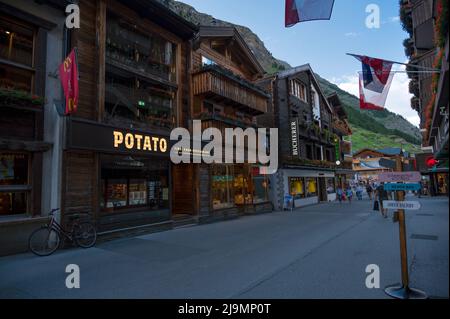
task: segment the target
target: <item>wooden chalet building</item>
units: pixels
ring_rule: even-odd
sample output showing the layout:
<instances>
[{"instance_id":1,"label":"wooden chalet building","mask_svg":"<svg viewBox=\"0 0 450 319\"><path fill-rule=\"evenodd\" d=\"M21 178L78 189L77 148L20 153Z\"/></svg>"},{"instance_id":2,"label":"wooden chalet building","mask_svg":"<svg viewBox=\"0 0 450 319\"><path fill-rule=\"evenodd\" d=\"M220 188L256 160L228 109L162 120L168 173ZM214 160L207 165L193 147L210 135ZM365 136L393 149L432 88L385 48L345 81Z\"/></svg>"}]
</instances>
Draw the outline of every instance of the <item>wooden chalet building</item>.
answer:
<instances>
[{"instance_id":1,"label":"wooden chalet building","mask_svg":"<svg viewBox=\"0 0 450 319\"><path fill-rule=\"evenodd\" d=\"M190 106L189 87L189 73L191 57L190 41L197 32L197 28L156 1L149 0L135 1L113 0L109 1L101 0L92 1L80 0L79 4L81 13L81 28L73 31L71 35L71 44L78 49L78 63L80 71L80 95L78 111L66 120L66 143L63 155L62 200L61 204L63 221L72 214L85 211L91 214L97 225L100 235L108 236L124 230L137 231L169 229L173 226L172 209L175 201L172 185L185 185L185 191L190 192L183 176L173 174L170 156L170 133L173 128L187 126Z\"/></svg>"},{"instance_id":2,"label":"wooden chalet building","mask_svg":"<svg viewBox=\"0 0 450 319\"><path fill-rule=\"evenodd\" d=\"M50 209L58 206L61 198L59 188L62 140L61 119L55 106L63 98L59 78L54 74L67 52L66 41L67 32L64 27L65 13L60 7L67 1L0 0L0 244L0 256L28 250L28 238L31 232L45 223Z\"/></svg>"},{"instance_id":3,"label":"wooden chalet building","mask_svg":"<svg viewBox=\"0 0 450 319\"><path fill-rule=\"evenodd\" d=\"M267 112L270 95L253 82L263 77L264 71L241 36L235 28L229 27L202 26L193 42L193 47L191 57L192 70L190 75L191 101L190 113L192 120L202 120L202 130L209 128L218 128L224 137L225 128L237 128L258 127L257 117ZM174 207L174 213L194 214L194 218L202 222L207 222L219 219L236 217L243 214L272 211L268 195L268 179L260 174L257 165L245 164L196 164L194 165L178 165L174 170L174 175L184 178L184 182L174 186L174 196L179 198L190 195L188 199L179 201ZM193 205L189 206L190 201Z\"/></svg>"},{"instance_id":4,"label":"wooden chalet building","mask_svg":"<svg viewBox=\"0 0 450 319\"><path fill-rule=\"evenodd\" d=\"M352 135L352 130L349 124L347 114L336 92L327 97L329 103L333 110L333 117L332 126L334 134L336 168L335 172L336 176L336 187L339 186L343 188L354 178L353 165L352 142L345 139Z\"/></svg>"},{"instance_id":5,"label":"wooden chalet building","mask_svg":"<svg viewBox=\"0 0 450 319\"><path fill-rule=\"evenodd\" d=\"M285 196L290 195L294 196L295 208L335 199L335 177L336 159L335 139L338 138L333 132L335 112L323 93L311 67L307 64L277 74L259 81L260 85L270 91L273 96L273 102L270 107L269 115L263 117L262 121L269 124L272 120L274 127L279 127L279 172L271 177L272 199L276 210L282 209L285 205Z\"/></svg>"}]
</instances>

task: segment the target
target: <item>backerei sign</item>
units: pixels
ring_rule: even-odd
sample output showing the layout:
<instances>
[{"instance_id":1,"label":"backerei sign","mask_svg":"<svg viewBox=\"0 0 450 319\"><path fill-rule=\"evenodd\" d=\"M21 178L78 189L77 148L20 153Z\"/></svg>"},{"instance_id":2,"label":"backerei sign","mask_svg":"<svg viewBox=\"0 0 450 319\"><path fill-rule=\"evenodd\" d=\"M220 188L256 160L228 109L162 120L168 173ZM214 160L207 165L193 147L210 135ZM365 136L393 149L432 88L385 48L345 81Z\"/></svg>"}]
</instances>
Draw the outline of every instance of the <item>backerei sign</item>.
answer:
<instances>
[{"instance_id":1,"label":"backerei sign","mask_svg":"<svg viewBox=\"0 0 450 319\"><path fill-rule=\"evenodd\" d=\"M71 120L68 124L68 132L66 148L71 149L89 150L112 153L140 154L169 156L171 144L169 137L162 134L152 133L135 130L114 127L92 122L77 120Z\"/></svg>"},{"instance_id":2,"label":"backerei sign","mask_svg":"<svg viewBox=\"0 0 450 319\"><path fill-rule=\"evenodd\" d=\"M298 121L296 120L292 120L291 123L291 134L292 152L292 156L299 156L299 152L298 135Z\"/></svg>"}]
</instances>

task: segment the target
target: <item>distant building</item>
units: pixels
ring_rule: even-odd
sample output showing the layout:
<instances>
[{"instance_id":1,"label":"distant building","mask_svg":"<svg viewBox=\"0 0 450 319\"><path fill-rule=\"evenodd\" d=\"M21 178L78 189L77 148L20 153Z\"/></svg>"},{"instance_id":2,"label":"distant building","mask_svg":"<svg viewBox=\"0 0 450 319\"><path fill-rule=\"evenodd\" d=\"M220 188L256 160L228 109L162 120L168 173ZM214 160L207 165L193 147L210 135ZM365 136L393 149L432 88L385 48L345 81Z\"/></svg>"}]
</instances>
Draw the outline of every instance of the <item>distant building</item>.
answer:
<instances>
[{"instance_id":1,"label":"distant building","mask_svg":"<svg viewBox=\"0 0 450 319\"><path fill-rule=\"evenodd\" d=\"M358 180L366 182L373 182L378 181L378 174L395 170L395 161L398 156L402 159L403 167L403 171L410 171L414 170L414 161L409 152L405 152L400 148L387 148L379 150L365 149L361 150L353 155L353 169Z\"/></svg>"},{"instance_id":2,"label":"distant building","mask_svg":"<svg viewBox=\"0 0 450 319\"><path fill-rule=\"evenodd\" d=\"M312 69L308 63L263 79L258 83L273 95L273 99L269 112L258 119L258 123L279 128L279 171L271 177L271 194L273 203L276 210L284 208L285 196L292 196L296 207L336 200L336 177L337 161L344 161L343 151L341 149L342 137L351 132L345 119L345 115L338 110L340 102L336 101L336 108L330 104L329 100L323 93ZM336 130L336 122L341 119L341 130Z\"/></svg>"}]
</instances>

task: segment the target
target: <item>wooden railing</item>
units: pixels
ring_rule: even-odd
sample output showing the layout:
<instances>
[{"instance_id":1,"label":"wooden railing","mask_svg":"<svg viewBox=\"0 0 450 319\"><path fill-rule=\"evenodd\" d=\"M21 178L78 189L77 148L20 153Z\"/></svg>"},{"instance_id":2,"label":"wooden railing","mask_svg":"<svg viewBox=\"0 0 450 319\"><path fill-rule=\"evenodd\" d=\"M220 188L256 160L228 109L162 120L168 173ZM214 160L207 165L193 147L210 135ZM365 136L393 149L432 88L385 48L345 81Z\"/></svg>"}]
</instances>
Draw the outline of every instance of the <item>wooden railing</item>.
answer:
<instances>
[{"instance_id":1,"label":"wooden railing","mask_svg":"<svg viewBox=\"0 0 450 319\"><path fill-rule=\"evenodd\" d=\"M202 70L193 75L193 94L198 95L213 94L226 99L232 102L251 109L257 114L262 114L267 112L268 102L268 96L256 89L252 89L250 84L247 86L242 85L242 80L233 81L232 78L211 70Z\"/></svg>"},{"instance_id":2,"label":"wooden railing","mask_svg":"<svg viewBox=\"0 0 450 319\"><path fill-rule=\"evenodd\" d=\"M342 120L334 120L333 123L333 127L335 131L337 131L346 136L351 135L352 133L351 129L347 122Z\"/></svg>"}]
</instances>

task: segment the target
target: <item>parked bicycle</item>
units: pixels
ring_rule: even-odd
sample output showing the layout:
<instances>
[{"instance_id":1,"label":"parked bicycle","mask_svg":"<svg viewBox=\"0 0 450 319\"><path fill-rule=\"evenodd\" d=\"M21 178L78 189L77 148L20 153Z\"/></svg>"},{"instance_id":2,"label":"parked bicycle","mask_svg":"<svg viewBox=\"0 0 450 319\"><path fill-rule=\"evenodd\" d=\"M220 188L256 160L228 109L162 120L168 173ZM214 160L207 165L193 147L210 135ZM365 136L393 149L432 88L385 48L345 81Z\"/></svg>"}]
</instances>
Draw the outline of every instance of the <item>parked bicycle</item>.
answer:
<instances>
[{"instance_id":1,"label":"parked bicycle","mask_svg":"<svg viewBox=\"0 0 450 319\"><path fill-rule=\"evenodd\" d=\"M39 256L48 256L55 252L59 247L61 243L61 238L66 239L80 247L85 248L89 248L95 245L97 237L95 226L90 221L81 221L81 216L87 216L87 214L76 214L70 217L72 221L70 224L70 229L66 229L56 221L55 213L60 209L53 209L50 214L51 218L49 224L34 231L29 238L29 249L35 254Z\"/></svg>"}]
</instances>

